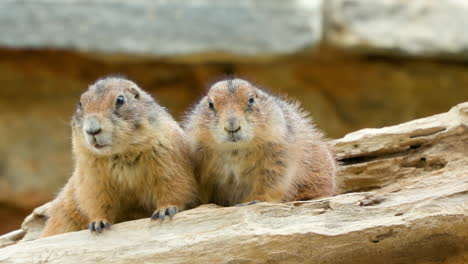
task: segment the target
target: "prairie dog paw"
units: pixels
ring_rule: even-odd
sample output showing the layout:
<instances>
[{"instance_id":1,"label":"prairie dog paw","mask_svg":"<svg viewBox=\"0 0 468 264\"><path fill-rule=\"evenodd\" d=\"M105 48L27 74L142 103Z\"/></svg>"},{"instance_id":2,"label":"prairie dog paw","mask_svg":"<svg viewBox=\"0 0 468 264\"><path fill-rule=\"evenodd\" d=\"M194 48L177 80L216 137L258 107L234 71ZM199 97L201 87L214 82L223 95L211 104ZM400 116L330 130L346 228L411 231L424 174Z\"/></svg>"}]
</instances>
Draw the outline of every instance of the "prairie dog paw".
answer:
<instances>
[{"instance_id":1,"label":"prairie dog paw","mask_svg":"<svg viewBox=\"0 0 468 264\"><path fill-rule=\"evenodd\" d=\"M234 205L235 207L239 207L255 204L260 203L263 201L255 200L254 201L246 202L247 203L242 203Z\"/></svg>"},{"instance_id":2,"label":"prairie dog paw","mask_svg":"<svg viewBox=\"0 0 468 264\"><path fill-rule=\"evenodd\" d=\"M88 225L88 229L92 232L100 233L105 229L109 229L111 225L107 220L94 220Z\"/></svg>"},{"instance_id":3,"label":"prairie dog paw","mask_svg":"<svg viewBox=\"0 0 468 264\"><path fill-rule=\"evenodd\" d=\"M155 210L155 211L151 217L151 220L158 220L162 221L164 220L166 215L168 215L172 221L173 216L179 211L177 207L175 206L168 206L166 207L161 207Z\"/></svg>"}]
</instances>

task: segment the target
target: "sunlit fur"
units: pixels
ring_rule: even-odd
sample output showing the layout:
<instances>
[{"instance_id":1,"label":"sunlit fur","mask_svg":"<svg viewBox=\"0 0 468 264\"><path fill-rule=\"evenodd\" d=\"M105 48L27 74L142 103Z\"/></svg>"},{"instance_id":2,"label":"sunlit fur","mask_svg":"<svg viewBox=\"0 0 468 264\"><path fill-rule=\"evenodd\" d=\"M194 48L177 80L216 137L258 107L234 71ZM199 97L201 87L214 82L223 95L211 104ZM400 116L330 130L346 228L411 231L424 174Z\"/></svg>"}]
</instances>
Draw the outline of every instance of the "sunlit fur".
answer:
<instances>
[{"instance_id":1,"label":"sunlit fur","mask_svg":"<svg viewBox=\"0 0 468 264\"><path fill-rule=\"evenodd\" d=\"M195 205L198 201L196 186L190 161L188 144L184 132L168 113L154 101L152 97L132 82L121 78L108 78L99 81L89 87L88 91L83 94L72 120L72 138L75 167L73 175L55 200L49 213L50 217L44 230L42 236L46 236L85 229L92 221L103 221L113 223L150 216L156 210L164 210L168 207L175 206L182 210ZM93 139L85 130L90 117L97 118L102 131ZM119 95L125 97L125 103L120 106L116 105L116 99ZM95 142L104 147L95 148Z\"/></svg>"},{"instance_id":2,"label":"sunlit fur","mask_svg":"<svg viewBox=\"0 0 468 264\"><path fill-rule=\"evenodd\" d=\"M332 195L335 187L335 162L321 132L316 129L311 120L300 108L297 103L290 102L271 95L243 80L233 79L215 83L188 116L184 124L184 128L190 141L192 156L195 166L195 176L199 182L201 201L205 203L212 202L226 206L255 200L276 202L308 199ZM229 133L225 128L233 118L241 126L237 133ZM249 97L254 97L254 104L249 104ZM214 106L214 110L209 107L210 99Z\"/></svg>"}]
</instances>

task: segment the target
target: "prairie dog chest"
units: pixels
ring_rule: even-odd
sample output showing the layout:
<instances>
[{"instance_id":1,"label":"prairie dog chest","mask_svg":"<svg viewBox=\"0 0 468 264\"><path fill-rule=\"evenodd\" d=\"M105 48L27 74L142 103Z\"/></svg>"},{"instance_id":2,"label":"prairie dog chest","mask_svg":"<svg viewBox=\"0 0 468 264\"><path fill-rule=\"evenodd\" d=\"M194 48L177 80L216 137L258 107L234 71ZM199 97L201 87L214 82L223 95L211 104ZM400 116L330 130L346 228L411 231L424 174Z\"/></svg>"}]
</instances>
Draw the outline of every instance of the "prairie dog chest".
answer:
<instances>
[{"instance_id":1,"label":"prairie dog chest","mask_svg":"<svg viewBox=\"0 0 468 264\"><path fill-rule=\"evenodd\" d=\"M249 176L249 172L248 168L251 168L255 164L255 160L249 159L249 152L241 150L236 150L232 151L228 151L224 152L218 154L217 163L217 167L220 171L220 175L223 177L220 177L220 181L224 183L239 184L246 181Z\"/></svg>"},{"instance_id":2,"label":"prairie dog chest","mask_svg":"<svg viewBox=\"0 0 468 264\"><path fill-rule=\"evenodd\" d=\"M111 180L114 181L114 184L119 185L123 190L128 189L134 189L140 186L147 186L141 184L145 182L148 184L147 181L151 178L149 174L148 167L149 169L148 163L151 163L152 161L147 160L147 155L144 153L133 153L131 154L124 154L114 155L111 159L109 168Z\"/></svg>"}]
</instances>

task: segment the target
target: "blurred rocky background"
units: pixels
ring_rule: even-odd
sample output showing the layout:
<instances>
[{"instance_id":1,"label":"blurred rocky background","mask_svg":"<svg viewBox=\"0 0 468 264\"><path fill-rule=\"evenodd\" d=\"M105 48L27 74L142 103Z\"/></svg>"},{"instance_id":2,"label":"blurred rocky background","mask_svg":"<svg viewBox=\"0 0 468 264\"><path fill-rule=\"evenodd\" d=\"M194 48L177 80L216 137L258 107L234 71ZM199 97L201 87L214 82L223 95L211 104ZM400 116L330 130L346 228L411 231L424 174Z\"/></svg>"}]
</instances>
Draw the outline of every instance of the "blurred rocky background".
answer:
<instances>
[{"instance_id":1,"label":"blurred rocky background","mask_svg":"<svg viewBox=\"0 0 468 264\"><path fill-rule=\"evenodd\" d=\"M275 93L287 95L300 101L330 138L337 138L360 128L386 126L446 111L454 105L468 99L468 2L455 0L247 0L66 0L2 0L0 7L0 234L18 228L24 217L35 207L53 198L72 171L69 120L81 93L95 80L106 75L121 74L135 81L143 88L149 91L180 121L189 106L196 101L210 84L226 76L235 76L245 78Z\"/></svg>"}]
</instances>

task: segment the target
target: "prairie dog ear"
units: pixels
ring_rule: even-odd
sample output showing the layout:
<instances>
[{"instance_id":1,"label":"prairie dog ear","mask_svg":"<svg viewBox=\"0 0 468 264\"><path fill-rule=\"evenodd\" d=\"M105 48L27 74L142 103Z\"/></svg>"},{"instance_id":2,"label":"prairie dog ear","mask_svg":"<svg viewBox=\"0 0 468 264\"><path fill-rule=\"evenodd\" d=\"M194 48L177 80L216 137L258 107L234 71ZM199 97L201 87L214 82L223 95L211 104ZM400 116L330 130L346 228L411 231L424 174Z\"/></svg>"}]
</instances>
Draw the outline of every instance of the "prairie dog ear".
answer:
<instances>
[{"instance_id":1,"label":"prairie dog ear","mask_svg":"<svg viewBox=\"0 0 468 264\"><path fill-rule=\"evenodd\" d=\"M135 99L139 99L140 97L140 93L138 89L134 87L130 87L129 90L131 94L132 94Z\"/></svg>"},{"instance_id":2,"label":"prairie dog ear","mask_svg":"<svg viewBox=\"0 0 468 264\"><path fill-rule=\"evenodd\" d=\"M259 99L263 99L267 97L267 93L266 93L260 89L256 88L254 88L254 97Z\"/></svg>"}]
</instances>

